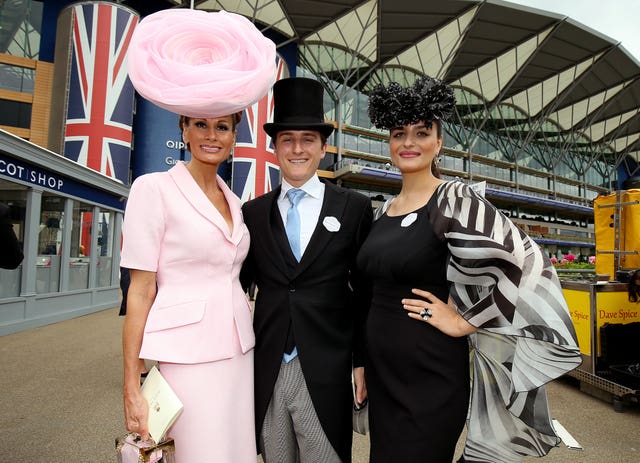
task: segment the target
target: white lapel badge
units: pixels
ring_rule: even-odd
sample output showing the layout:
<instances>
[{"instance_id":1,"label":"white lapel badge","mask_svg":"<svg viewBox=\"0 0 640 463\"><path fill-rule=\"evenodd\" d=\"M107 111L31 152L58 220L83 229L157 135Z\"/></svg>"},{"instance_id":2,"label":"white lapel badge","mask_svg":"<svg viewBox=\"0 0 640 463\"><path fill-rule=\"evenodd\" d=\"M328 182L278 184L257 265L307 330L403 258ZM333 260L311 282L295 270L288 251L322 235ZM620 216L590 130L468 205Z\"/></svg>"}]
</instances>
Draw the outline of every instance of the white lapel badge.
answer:
<instances>
[{"instance_id":1,"label":"white lapel badge","mask_svg":"<svg viewBox=\"0 0 640 463\"><path fill-rule=\"evenodd\" d=\"M417 220L417 213L414 212L409 214L402 220L401 225L403 227L408 227Z\"/></svg>"},{"instance_id":2,"label":"white lapel badge","mask_svg":"<svg viewBox=\"0 0 640 463\"><path fill-rule=\"evenodd\" d=\"M323 224L326 229L330 232L338 232L340 229L341 225L339 221L335 217L331 216L328 216L323 219Z\"/></svg>"}]
</instances>

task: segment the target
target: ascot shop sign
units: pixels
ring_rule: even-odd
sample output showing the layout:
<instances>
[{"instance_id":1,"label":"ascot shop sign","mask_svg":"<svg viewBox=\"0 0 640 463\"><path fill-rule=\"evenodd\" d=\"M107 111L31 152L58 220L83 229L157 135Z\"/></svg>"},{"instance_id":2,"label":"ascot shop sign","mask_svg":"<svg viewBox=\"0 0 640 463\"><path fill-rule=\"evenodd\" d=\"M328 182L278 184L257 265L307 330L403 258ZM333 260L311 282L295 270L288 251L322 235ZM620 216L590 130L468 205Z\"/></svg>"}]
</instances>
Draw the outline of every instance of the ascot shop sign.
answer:
<instances>
[{"instance_id":1,"label":"ascot shop sign","mask_svg":"<svg viewBox=\"0 0 640 463\"><path fill-rule=\"evenodd\" d=\"M43 167L32 164L28 162L4 155L4 153L0 153L0 178L7 177L48 190L78 198L103 205L120 211L124 209L124 203L121 194L97 188L86 180L77 179L55 172L50 171Z\"/></svg>"},{"instance_id":2,"label":"ascot shop sign","mask_svg":"<svg viewBox=\"0 0 640 463\"><path fill-rule=\"evenodd\" d=\"M64 185L63 179L54 175L30 166L20 164L20 163L1 158L0 159L0 175L6 175L12 178L54 190L61 191Z\"/></svg>"}]
</instances>

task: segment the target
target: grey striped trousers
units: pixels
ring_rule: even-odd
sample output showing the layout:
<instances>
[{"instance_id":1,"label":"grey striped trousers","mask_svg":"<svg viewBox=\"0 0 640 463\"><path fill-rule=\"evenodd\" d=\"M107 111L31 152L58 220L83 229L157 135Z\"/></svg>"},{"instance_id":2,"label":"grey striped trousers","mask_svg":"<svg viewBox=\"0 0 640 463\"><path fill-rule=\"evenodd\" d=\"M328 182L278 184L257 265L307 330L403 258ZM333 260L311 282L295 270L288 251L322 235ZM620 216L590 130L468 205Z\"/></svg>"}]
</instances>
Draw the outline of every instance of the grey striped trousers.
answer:
<instances>
[{"instance_id":1,"label":"grey striped trousers","mask_svg":"<svg viewBox=\"0 0 640 463\"><path fill-rule=\"evenodd\" d=\"M258 443L259 449L265 463L341 463L340 459L323 431L310 397L299 361L299 357L296 357L288 363L282 362L271 400L268 407Z\"/></svg>"}]
</instances>

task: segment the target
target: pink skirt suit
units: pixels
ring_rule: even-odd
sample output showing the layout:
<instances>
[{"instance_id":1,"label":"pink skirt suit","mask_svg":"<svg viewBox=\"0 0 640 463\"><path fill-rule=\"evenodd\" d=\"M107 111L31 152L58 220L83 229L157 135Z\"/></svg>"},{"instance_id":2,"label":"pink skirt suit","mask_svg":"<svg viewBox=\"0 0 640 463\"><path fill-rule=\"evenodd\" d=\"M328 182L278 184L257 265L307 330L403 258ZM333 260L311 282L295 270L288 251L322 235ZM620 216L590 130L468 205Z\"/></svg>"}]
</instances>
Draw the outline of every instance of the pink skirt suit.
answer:
<instances>
[{"instance_id":1,"label":"pink skirt suit","mask_svg":"<svg viewBox=\"0 0 640 463\"><path fill-rule=\"evenodd\" d=\"M254 337L250 307L239 281L240 268L249 248L249 233L242 219L239 200L219 177L218 184L224 193L233 217L232 233L223 218L194 181L183 163L178 163L167 172L148 174L140 177L133 183L125 212L121 266L129 268L156 272L158 289L156 298L149 312L143 337L140 358L160 361L160 370L184 404L184 410L168 434L175 439L177 463L242 462L257 462L254 425L253 358Z\"/></svg>"}]
</instances>

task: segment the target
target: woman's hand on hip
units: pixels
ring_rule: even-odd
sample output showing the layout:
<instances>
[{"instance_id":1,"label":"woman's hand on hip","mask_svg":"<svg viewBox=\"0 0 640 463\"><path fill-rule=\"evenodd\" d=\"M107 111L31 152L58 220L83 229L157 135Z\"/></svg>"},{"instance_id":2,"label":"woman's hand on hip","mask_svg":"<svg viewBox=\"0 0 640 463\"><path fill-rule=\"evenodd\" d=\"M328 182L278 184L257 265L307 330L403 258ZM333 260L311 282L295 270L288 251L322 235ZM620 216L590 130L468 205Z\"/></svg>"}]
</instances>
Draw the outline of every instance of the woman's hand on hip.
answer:
<instances>
[{"instance_id":1,"label":"woman's hand on hip","mask_svg":"<svg viewBox=\"0 0 640 463\"><path fill-rule=\"evenodd\" d=\"M447 335L454 337L462 337L474 332L478 329L468 322L458 313L453 301L449 298L448 304L441 300L431 293L420 289L412 289L413 293L423 299L402 299L403 308L408 311L408 316L423 323L429 323Z\"/></svg>"}]
</instances>

